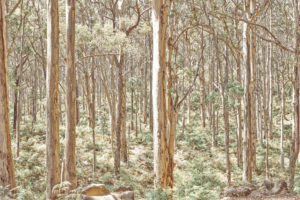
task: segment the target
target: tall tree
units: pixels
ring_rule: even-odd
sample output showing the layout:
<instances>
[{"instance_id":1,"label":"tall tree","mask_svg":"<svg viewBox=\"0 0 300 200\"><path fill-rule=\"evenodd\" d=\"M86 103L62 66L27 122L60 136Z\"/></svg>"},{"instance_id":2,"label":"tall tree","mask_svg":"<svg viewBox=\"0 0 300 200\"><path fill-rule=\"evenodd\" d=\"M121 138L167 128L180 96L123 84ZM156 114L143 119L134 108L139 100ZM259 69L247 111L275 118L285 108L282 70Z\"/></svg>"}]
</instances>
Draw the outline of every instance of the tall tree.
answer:
<instances>
[{"instance_id":1,"label":"tall tree","mask_svg":"<svg viewBox=\"0 0 300 200\"><path fill-rule=\"evenodd\" d=\"M244 111L244 134L243 138L244 142L243 157L243 180L250 182L252 181L253 159L255 155L255 149L253 149L253 143L255 139L256 134L256 130L255 93L254 95L255 89L255 61L254 63L255 57L255 47L253 39L254 39L252 32L252 27L248 24L245 23L243 29L243 47L245 71L245 81L244 88L245 86L244 100L244 104L245 108ZM245 11L246 19L250 21L251 19L251 14L255 9L255 5L254 0L246 0L245 3Z\"/></svg>"},{"instance_id":2,"label":"tall tree","mask_svg":"<svg viewBox=\"0 0 300 200\"><path fill-rule=\"evenodd\" d=\"M47 182L46 199L56 199L56 195L52 194L52 190L55 185L59 184L60 178L60 160L59 137L59 92L58 88L59 76L59 28L58 5L58 0L48 0L47 3L47 80L46 87L47 109L47 127L46 140L47 162Z\"/></svg>"},{"instance_id":3,"label":"tall tree","mask_svg":"<svg viewBox=\"0 0 300 200\"><path fill-rule=\"evenodd\" d=\"M300 60L299 62L300 42L300 34L299 30L300 26L299 11L299 7L298 0L293 0L294 13L295 37L295 60L294 69L293 90L293 104L294 108L293 121L293 125L294 127L292 135L290 151L290 157L289 168L290 174L289 183L291 187L293 187L294 181L295 171L295 167L297 159L299 152L299 148L300 126L300 103L299 94L300 96L299 87L299 66Z\"/></svg>"},{"instance_id":4,"label":"tall tree","mask_svg":"<svg viewBox=\"0 0 300 200\"><path fill-rule=\"evenodd\" d=\"M9 123L8 95L7 76L7 64L6 41L6 31L5 6L5 1L1 0L0 3L0 186L5 186L9 185L9 188L14 188L16 185L14 171L14 167L11 148L11 143Z\"/></svg>"},{"instance_id":5,"label":"tall tree","mask_svg":"<svg viewBox=\"0 0 300 200\"><path fill-rule=\"evenodd\" d=\"M153 34L153 58L152 81L152 92L153 114L153 129L154 151L154 170L155 176L154 183L155 187L167 187L167 170L168 165L167 160L168 156L167 143L167 121L166 98L166 79L165 75L166 71L166 35L168 12L170 1L168 0L152 0L152 12Z\"/></svg>"},{"instance_id":6,"label":"tall tree","mask_svg":"<svg viewBox=\"0 0 300 200\"><path fill-rule=\"evenodd\" d=\"M66 65L67 63L66 78L66 121L67 119L66 128L65 148L64 155L64 175L65 181L69 181L71 184L71 189L76 188L77 184L76 167L76 120L77 122L76 115L76 78L75 55L75 0L66 0L66 27L67 31L66 36L66 50L67 60Z\"/></svg>"}]
</instances>

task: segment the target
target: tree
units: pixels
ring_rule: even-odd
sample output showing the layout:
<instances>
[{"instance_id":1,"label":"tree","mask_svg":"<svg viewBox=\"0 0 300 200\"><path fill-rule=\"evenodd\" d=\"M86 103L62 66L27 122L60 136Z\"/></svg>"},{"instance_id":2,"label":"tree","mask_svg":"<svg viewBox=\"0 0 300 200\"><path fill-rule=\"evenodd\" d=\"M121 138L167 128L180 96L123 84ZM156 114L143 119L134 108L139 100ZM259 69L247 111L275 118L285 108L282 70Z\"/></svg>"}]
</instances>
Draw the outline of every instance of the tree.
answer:
<instances>
[{"instance_id":1,"label":"tree","mask_svg":"<svg viewBox=\"0 0 300 200\"><path fill-rule=\"evenodd\" d=\"M168 165L167 160L168 156L166 139L167 135L167 122L166 99L166 87L165 89L166 82L165 78L166 68L166 32L168 15L168 9L170 4L170 0L153 0L152 5L152 12L153 34L153 57L152 80L152 91L153 113L153 129L154 151L154 170L155 176L154 183L155 187L167 187L167 170Z\"/></svg>"},{"instance_id":2,"label":"tree","mask_svg":"<svg viewBox=\"0 0 300 200\"><path fill-rule=\"evenodd\" d=\"M295 168L296 163L299 152L299 148L300 126L300 103L299 94L300 96L299 87L299 66L300 60L299 62L300 42L300 36L299 29L300 25L299 14L299 7L298 0L294 0L293 2L295 23L294 21L295 29L295 62L294 67L293 88L293 104L294 108L293 121L293 125L294 127L291 140L290 153L290 157L289 168L290 174L289 181L290 187L293 187L294 182Z\"/></svg>"},{"instance_id":3,"label":"tree","mask_svg":"<svg viewBox=\"0 0 300 200\"><path fill-rule=\"evenodd\" d=\"M58 89L59 75L59 28L58 5L58 0L47 0L47 21L48 19L47 28L47 82L46 86L47 110L47 130L46 134L47 168L47 182L46 199L56 199L56 195L52 193L52 188L60 182L60 159L59 136L59 93Z\"/></svg>"},{"instance_id":4,"label":"tree","mask_svg":"<svg viewBox=\"0 0 300 200\"><path fill-rule=\"evenodd\" d=\"M6 41L6 30L5 9L4 11L5 4L5 0L0 0L0 37L1 35L0 42L0 186L9 186L10 189L15 187L16 185L14 171L14 167L11 148L11 143L9 123L8 95L7 76L7 64Z\"/></svg>"},{"instance_id":5,"label":"tree","mask_svg":"<svg viewBox=\"0 0 300 200\"><path fill-rule=\"evenodd\" d=\"M64 175L65 181L69 181L71 184L71 189L76 188L77 184L76 167L76 126L77 122L76 113L76 78L75 55L75 0L66 0L66 16L67 30L66 37L67 35L66 42L66 53L67 57L66 62L67 66L66 77L66 129L65 148L64 157Z\"/></svg>"}]
</instances>

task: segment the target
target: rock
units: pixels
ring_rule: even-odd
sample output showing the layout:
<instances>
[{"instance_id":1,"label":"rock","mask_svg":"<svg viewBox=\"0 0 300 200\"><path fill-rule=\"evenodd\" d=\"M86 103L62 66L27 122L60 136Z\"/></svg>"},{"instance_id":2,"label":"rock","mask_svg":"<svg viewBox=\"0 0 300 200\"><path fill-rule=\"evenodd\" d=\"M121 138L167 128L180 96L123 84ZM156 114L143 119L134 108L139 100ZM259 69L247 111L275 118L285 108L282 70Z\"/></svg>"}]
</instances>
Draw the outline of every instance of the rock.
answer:
<instances>
[{"instance_id":1,"label":"rock","mask_svg":"<svg viewBox=\"0 0 300 200\"><path fill-rule=\"evenodd\" d=\"M272 197L278 195L285 195L289 194L287 186L287 183L283 180L279 180L276 184L273 183L269 181L265 181L262 183L255 185L235 186L230 187L221 193L220 196L222 200L229 199L235 199L235 197L241 198L258 199L263 199L268 197Z\"/></svg>"},{"instance_id":2,"label":"rock","mask_svg":"<svg viewBox=\"0 0 300 200\"><path fill-rule=\"evenodd\" d=\"M225 190L221 196L226 197L245 197L249 195L250 193L256 189L256 186L254 185L247 185L245 186L234 186L230 187L226 190Z\"/></svg>"},{"instance_id":3,"label":"rock","mask_svg":"<svg viewBox=\"0 0 300 200\"><path fill-rule=\"evenodd\" d=\"M82 199L85 200L134 200L134 193L133 191L129 191L130 189L131 188L122 187L118 188L118 189L111 193L109 192L103 184L92 184L84 189L82 193Z\"/></svg>"},{"instance_id":4,"label":"rock","mask_svg":"<svg viewBox=\"0 0 300 200\"><path fill-rule=\"evenodd\" d=\"M272 194L277 194L288 193L287 183L283 180L279 180L274 186L271 191Z\"/></svg>"},{"instance_id":5,"label":"rock","mask_svg":"<svg viewBox=\"0 0 300 200\"><path fill-rule=\"evenodd\" d=\"M88 196L101 196L108 195L110 193L103 184L92 184L90 185L83 189L83 190L82 194Z\"/></svg>"},{"instance_id":6,"label":"rock","mask_svg":"<svg viewBox=\"0 0 300 200\"><path fill-rule=\"evenodd\" d=\"M266 190L270 190L274 187L274 183L271 182L267 180L265 180L264 182L264 186L268 189Z\"/></svg>"},{"instance_id":7,"label":"rock","mask_svg":"<svg viewBox=\"0 0 300 200\"><path fill-rule=\"evenodd\" d=\"M114 199L121 200L134 200L134 192L132 191L126 191L122 192L114 192L110 194L114 197L116 198Z\"/></svg>"}]
</instances>

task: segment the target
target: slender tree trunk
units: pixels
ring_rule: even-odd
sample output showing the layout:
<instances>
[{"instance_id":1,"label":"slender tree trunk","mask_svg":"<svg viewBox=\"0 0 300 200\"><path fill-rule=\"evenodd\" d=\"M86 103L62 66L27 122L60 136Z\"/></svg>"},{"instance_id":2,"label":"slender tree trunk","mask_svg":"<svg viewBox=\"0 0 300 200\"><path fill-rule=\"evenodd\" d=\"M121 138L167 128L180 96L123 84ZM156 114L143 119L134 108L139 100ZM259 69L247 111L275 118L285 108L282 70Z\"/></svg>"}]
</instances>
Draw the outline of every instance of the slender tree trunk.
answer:
<instances>
[{"instance_id":1,"label":"slender tree trunk","mask_svg":"<svg viewBox=\"0 0 300 200\"><path fill-rule=\"evenodd\" d=\"M241 167L242 165L243 158L241 157L243 156L242 151L242 131L242 110L241 99L239 96L237 99L238 104L236 120L237 120L237 158L238 166ZM237 78L239 83L242 84L241 75L241 66L240 59L238 59L237 64Z\"/></svg>"},{"instance_id":2,"label":"slender tree trunk","mask_svg":"<svg viewBox=\"0 0 300 200\"><path fill-rule=\"evenodd\" d=\"M295 38L296 36L295 45L295 61L294 70L293 91L293 99L294 113L293 118L294 116L293 122L294 130L292 134L290 152L289 173L290 171L289 183L290 187L293 187L294 183L295 169L297 159L299 152L299 147L300 121L299 94L300 96L299 89L299 65L300 39L300 35L299 31L298 31L300 27L299 16L299 7L298 0L294 0L294 5L295 31Z\"/></svg>"},{"instance_id":3,"label":"slender tree trunk","mask_svg":"<svg viewBox=\"0 0 300 200\"><path fill-rule=\"evenodd\" d=\"M283 80L282 80L281 97L281 125L280 142L280 163L281 167L284 171L285 168L284 163L284 124L285 108L285 94L284 87L285 89L284 78L284 74L282 74Z\"/></svg>"},{"instance_id":4,"label":"slender tree trunk","mask_svg":"<svg viewBox=\"0 0 300 200\"><path fill-rule=\"evenodd\" d=\"M59 107L58 103L59 99L59 91L58 87L59 77L59 28L58 5L58 0L47 0L47 7L48 8L47 17L48 21L47 26L47 82L46 86L47 94L47 131L46 135L47 167L47 179L46 183L47 185L46 200L52 200L56 199L56 195L52 194L52 190L55 185L59 184L60 180L60 159L59 136Z\"/></svg>"},{"instance_id":5,"label":"slender tree trunk","mask_svg":"<svg viewBox=\"0 0 300 200\"><path fill-rule=\"evenodd\" d=\"M9 184L9 189L13 189L16 185L14 171L14 167L11 148L11 143L9 123L9 110L8 99L9 93L8 95L7 76L7 64L6 41L6 30L5 9L4 11L5 4L5 0L0 0L0 59L0 186L8 186Z\"/></svg>"},{"instance_id":6,"label":"slender tree trunk","mask_svg":"<svg viewBox=\"0 0 300 200\"><path fill-rule=\"evenodd\" d=\"M165 79L166 67L166 31L167 25L168 1L158 0L152 0L152 12L153 34L153 54L152 89L153 111L153 128L154 150L154 174L155 172L154 184L155 188L162 187L164 188L168 186L166 178L168 165L167 161L168 157L167 143L167 122L166 99L166 89L165 87L166 83Z\"/></svg>"},{"instance_id":7,"label":"slender tree trunk","mask_svg":"<svg viewBox=\"0 0 300 200\"><path fill-rule=\"evenodd\" d=\"M18 115L17 113L16 131L16 157L19 157L20 147L20 127L22 112L23 93L21 90L18 90L19 101L17 105L18 105L17 111Z\"/></svg>"},{"instance_id":8,"label":"slender tree trunk","mask_svg":"<svg viewBox=\"0 0 300 200\"><path fill-rule=\"evenodd\" d=\"M243 50L245 61L244 63L246 68L244 77L245 81L245 85L244 102L244 133L243 137L244 141L243 158L243 180L245 181L252 182L252 174L253 168L255 171L256 155L256 132L257 128L256 125L255 88L255 39L253 27L245 23L244 22L243 33ZM245 5L246 18L250 19L252 11L254 11L256 5L254 0L246 0Z\"/></svg>"},{"instance_id":9,"label":"slender tree trunk","mask_svg":"<svg viewBox=\"0 0 300 200\"><path fill-rule=\"evenodd\" d=\"M67 31L66 42L67 40L66 49L67 60L66 63L67 67L66 72L66 135L65 139L64 160L64 180L70 182L71 186L70 189L73 189L77 187L76 164L76 126L77 122L76 95L77 91L76 80L75 55L75 0L66 0L66 14L67 28L66 33Z\"/></svg>"},{"instance_id":10,"label":"slender tree trunk","mask_svg":"<svg viewBox=\"0 0 300 200\"><path fill-rule=\"evenodd\" d=\"M152 72L153 68L152 61L152 48L151 37L149 34L148 38L150 50L149 55L150 53L150 79L149 77L150 92L149 90L150 97L149 114L150 131L153 133L153 105L152 88Z\"/></svg>"},{"instance_id":11,"label":"slender tree trunk","mask_svg":"<svg viewBox=\"0 0 300 200\"><path fill-rule=\"evenodd\" d=\"M124 133L123 129L126 117L126 101L125 97L126 93L125 88L125 79L124 58L124 54L121 54L119 60L115 55L114 57L115 63L118 69L118 113L116 131L116 136L115 140L116 144L114 162L114 167L115 175L119 177L120 169L120 163L121 157L124 162L127 158L127 153L123 153L124 148L121 144L126 145L123 140L125 139L126 142L126 131L125 129L125 138L123 138L122 139Z\"/></svg>"},{"instance_id":12,"label":"slender tree trunk","mask_svg":"<svg viewBox=\"0 0 300 200\"><path fill-rule=\"evenodd\" d=\"M221 84L222 102L223 111L223 115L225 127L225 143L226 157L227 181L228 185L231 185L231 165L230 161L229 142L229 113L227 109L228 103L228 98L227 94L226 89L228 82L228 50L226 47L226 61L224 75L224 81L223 79L222 70L220 69Z\"/></svg>"},{"instance_id":13,"label":"slender tree trunk","mask_svg":"<svg viewBox=\"0 0 300 200\"><path fill-rule=\"evenodd\" d=\"M144 70L144 119L143 121L145 125L147 123L148 111L147 106L148 108L148 87L147 78L148 72L148 68L150 65L149 63L149 66L147 61L146 64L146 66ZM146 42L146 37L145 39L145 44ZM146 59L148 59L147 57Z\"/></svg>"},{"instance_id":14,"label":"slender tree trunk","mask_svg":"<svg viewBox=\"0 0 300 200\"><path fill-rule=\"evenodd\" d=\"M205 91L205 67L204 50L204 37L203 30L202 28L201 35L201 66L200 77L199 75L200 81L201 101L202 119L202 126L205 127L206 125L206 117L205 100L205 96L206 98Z\"/></svg>"}]
</instances>

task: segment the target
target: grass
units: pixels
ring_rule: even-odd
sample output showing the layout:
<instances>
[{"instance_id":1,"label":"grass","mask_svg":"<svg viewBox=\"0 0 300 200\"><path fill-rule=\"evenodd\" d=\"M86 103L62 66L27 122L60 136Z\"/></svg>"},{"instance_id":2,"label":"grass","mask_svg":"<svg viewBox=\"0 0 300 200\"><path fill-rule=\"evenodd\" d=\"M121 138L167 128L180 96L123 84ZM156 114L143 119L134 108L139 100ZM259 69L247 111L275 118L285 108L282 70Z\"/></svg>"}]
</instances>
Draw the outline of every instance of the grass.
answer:
<instances>
[{"instance_id":1,"label":"grass","mask_svg":"<svg viewBox=\"0 0 300 200\"><path fill-rule=\"evenodd\" d=\"M77 145L76 149L77 157L77 165L78 185L79 189L91 183L102 183L106 185L108 189L112 190L122 186L129 187L134 190L136 199L151 199L160 200L167 199L170 195L176 200L211 200L219 198L219 194L226 186L226 167L223 123L221 112L219 114L219 126L217 136L218 147L211 149L211 131L208 123L206 128L201 127L200 115L195 109L192 113L190 123L183 129L180 121L178 125L176 145L175 163L176 165L174 173L175 179L175 185L173 189L161 190L163 189L154 190L153 185L153 138L148 126L143 124L137 138L135 136L135 130L131 131L129 142L129 163L121 163L121 175L119 181L114 177L113 168L113 153L111 149L111 140L109 130L109 121L102 121L109 119L108 113L100 112L102 116L96 124L96 145L97 161L96 172L93 178L92 169L92 131L88 126L86 114L81 113L81 119L77 129ZM35 124L32 124L30 116L25 116L21 124L21 149L19 158L14 157L15 161L16 177L18 188L19 198L26 200L45 199L46 178L45 129L45 116L42 115ZM270 166L270 180L276 180L280 178L287 179L288 173L280 168L280 150L279 148L280 134L279 130L280 126L280 112L274 112L274 138L270 142L270 154L269 158ZM237 166L236 152L235 119L231 111L230 124L230 154L232 165L232 180L233 184L243 184L242 179L242 169ZM260 182L264 180L265 176L265 149L257 145L257 173L254 174L254 182ZM285 126L286 136L284 152L285 152L285 167L288 167L289 142L291 127L290 121L287 121ZM65 130L64 125L60 125L60 132L61 156L63 152L64 136ZM296 175L294 192L300 193L300 177ZM13 151L15 151L15 138L12 134ZM291 112L287 117L291 119Z\"/></svg>"}]
</instances>

